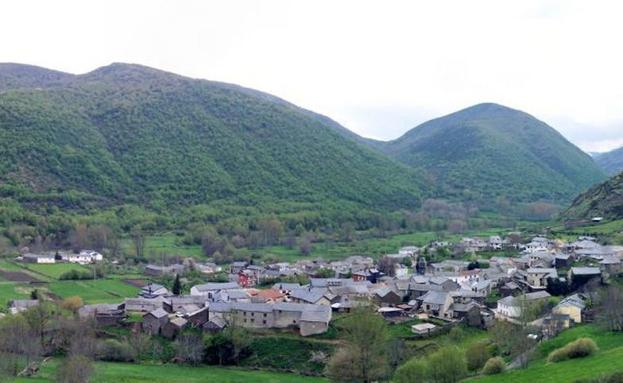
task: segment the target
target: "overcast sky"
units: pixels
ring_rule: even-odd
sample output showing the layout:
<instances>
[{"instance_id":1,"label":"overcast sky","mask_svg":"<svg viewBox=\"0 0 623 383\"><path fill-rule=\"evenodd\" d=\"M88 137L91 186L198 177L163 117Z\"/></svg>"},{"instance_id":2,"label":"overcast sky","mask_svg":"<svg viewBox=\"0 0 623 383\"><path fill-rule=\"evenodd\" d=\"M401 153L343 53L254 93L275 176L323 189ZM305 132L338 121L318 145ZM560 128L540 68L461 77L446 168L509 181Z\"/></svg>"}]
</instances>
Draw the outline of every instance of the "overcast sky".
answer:
<instances>
[{"instance_id":1,"label":"overcast sky","mask_svg":"<svg viewBox=\"0 0 623 383\"><path fill-rule=\"evenodd\" d=\"M266 1L135 1L49 1L11 0L0 3L0 62L28 63L80 74L113 62L139 63L198 78L230 82L272 93L306 108L329 116L363 136L392 140L423 121L481 102L496 102L529 112L553 126L586 151L604 151L623 145L623 1L423 1L302 0Z\"/></svg>"}]
</instances>

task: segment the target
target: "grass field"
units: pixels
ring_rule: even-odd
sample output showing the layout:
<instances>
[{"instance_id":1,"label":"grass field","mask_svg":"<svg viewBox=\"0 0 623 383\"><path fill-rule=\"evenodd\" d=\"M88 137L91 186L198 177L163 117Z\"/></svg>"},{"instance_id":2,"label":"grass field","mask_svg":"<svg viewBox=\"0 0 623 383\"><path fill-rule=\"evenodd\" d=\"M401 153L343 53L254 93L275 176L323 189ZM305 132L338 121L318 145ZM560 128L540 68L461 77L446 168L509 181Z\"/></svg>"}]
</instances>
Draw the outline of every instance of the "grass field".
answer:
<instances>
[{"instance_id":1,"label":"grass field","mask_svg":"<svg viewBox=\"0 0 623 383\"><path fill-rule=\"evenodd\" d=\"M96 365L95 374L91 382L95 383L104 382L135 383L236 383L327 383L326 379L314 377L306 377L292 374L232 369L213 366L190 367L175 365L145 365L118 363L110 363L98 362ZM57 361L53 361L46 364L35 378L26 378L14 380L16 382L53 382Z\"/></svg>"},{"instance_id":2,"label":"grass field","mask_svg":"<svg viewBox=\"0 0 623 383\"><path fill-rule=\"evenodd\" d=\"M411 245L422 246L438 238L439 234L435 232L415 232L417 233L401 234L385 238L374 238L357 240L350 242L329 242L315 243L312 251L308 258L321 258L333 260L342 259L352 255L362 255L376 257L386 254L397 252L400 247ZM197 245L189 246L181 245L177 242L180 237L171 232L148 236L145 245L145 253L148 258L157 259L160 254L186 256L203 258L201 247ZM259 249L237 249L238 256L247 256L252 253L260 254L262 258L274 258L284 261L295 261L303 258L297 246L290 248L283 246L272 246ZM508 229L493 228L479 231L474 231L459 235L444 235L444 240L455 241L464 236L487 236L500 234L508 231ZM129 254L134 254L131 240L125 238L122 242L122 249Z\"/></svg>"},{"instance_id":3,"label":"grass field","mask_svg":"<svg viewBox=\"0 0 623 383\"><path fill-rule=\"evenodd\" d=\"M203 257L201 246L197 245L190 246L182 245L175 242L179 237L172 233L164 233L162 234L149 236L146 238L144 252L148 258L157 258L162 253L172 256L199 257ZM123 251L128 254L134 254L132 242L130 239L123 239L121 245Z\"/></svg>"},{"instance_id":4,"label":"grass field","mask_svg":"<svg viewBox=\"0 0 623 383\"><path fill-rule=\"evenodd\" d=\"M478 378L473 380L479 383L497 382L522 383L531 383L545 381L549 383L569 383L581 378L594 378L606 373L610 373L623 370L623 333L609 333L590 325L584 325L565 331L557 337L540 345L537 352L536 359L526 369L510 371L501 375ZM597 343L600 349L595 355L579 359L574 359L556 363L547 363L546 358L549 352L581 337L590 337Z\"/></svg>"},{"instance_id":5,"label":"grass field","mask_svg":"<svg viewBox=\"0 0 623 383\"><path fill-rule=\"evenodd\" d=\"M107 303L116 303L121 301L126 297L133 297L137 295L139 289L120 280L116 279L101 279L99 280L67 281L61 281L51 282L48 286L49 291L61 298L66 298L72 296L80 296L86 304Z\"/></svg>"},{"instance_id":6,"label":"grass field","mask_svg":"<svg viewBox=\"0 0 623 383\"><path fill-rule=\"evenodd\" d=\"M27 284L21 284L13 282L0 282L0 308L6 308L9 301L17 299L30 299L30 292L34 289Z\"/></svg>"},{"instance_id":7,"label":"grass field","mask_svg":"<svg viewBox=\"0 0 623 383\"><path fill-rule=\"evenodd\" d=\"M72 270L83 271L88 271L89 269L83 266L78 264L68 263L57 263L53 264L24 264L24 268L38 274L43 275L52 279L59 279L61 275L67 272Z\"/></svg>"}]
</instances>

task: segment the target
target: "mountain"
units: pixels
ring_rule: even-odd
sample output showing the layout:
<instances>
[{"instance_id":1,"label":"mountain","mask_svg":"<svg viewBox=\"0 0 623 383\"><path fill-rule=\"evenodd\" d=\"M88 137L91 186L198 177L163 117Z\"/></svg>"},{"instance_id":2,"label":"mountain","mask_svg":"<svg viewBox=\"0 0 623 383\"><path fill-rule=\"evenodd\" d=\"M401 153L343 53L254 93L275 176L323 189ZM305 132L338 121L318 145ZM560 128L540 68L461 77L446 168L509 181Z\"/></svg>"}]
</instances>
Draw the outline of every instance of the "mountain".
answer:
<instances>
[{"instance_id":1,"label":"mountain","mask_svg":"<svg viewBox=\"0 0 623 383\"><path fill-rule=\"evenodd\" d=\"M458 197L473 196L484 201L492 201L499 197L505 197L511 201L527 201L547 200L557 202L569 201L576 195L590 186L605 179L605 175L588 155L572 144L550 126L526 113L497 104L483 103L424 123L411 130L398 139L380 144L376 142L372 145L392 157L414 168L428 171L442 189L444 195L453 195Z\"/></svg>"},{"instance_id":2,"label":"mountain","mask_svg":"<svg viewBox=\"0 0 623 383\"><path fill-rule=\"evenodd\" d=\"M623 172L581 194L574 200L569 208L561 214L564 220L588 219L595 217L603 217L608 220L623 219Z\"/></svg>"},{"instance_id":3,"label":"mountain","mask_svg":"<svg viewBox=\"0 0 623 383\"><path fill-rule=\"evenodd\" d=\"M378 211L418 207L423 192L428 189L421 174L345 136L346 129L328 118L298 107L272 95L234 85L189 78L139 65L113 64L82 75L76 75L16 64L0 64L0 197L11 198L26 206L98 207L132 203L170 210L182 206L211 204L217 208L223 204L259 207L269 211L294 209L291 205L315 204L319 206L357 206Z\"/></svg>"},{"instance_id":4,"label":"mountain","mask_svg":"<svg viewBox=\"0 0 623 383\"><path fill-rule=\"evenodd\" d=\"M623 171L623 147L616 149L609 152L601 153L595 155L594 158L597 163L607 174L611 175L615 175L622 171Z\"/></svg>"}]
</instances>

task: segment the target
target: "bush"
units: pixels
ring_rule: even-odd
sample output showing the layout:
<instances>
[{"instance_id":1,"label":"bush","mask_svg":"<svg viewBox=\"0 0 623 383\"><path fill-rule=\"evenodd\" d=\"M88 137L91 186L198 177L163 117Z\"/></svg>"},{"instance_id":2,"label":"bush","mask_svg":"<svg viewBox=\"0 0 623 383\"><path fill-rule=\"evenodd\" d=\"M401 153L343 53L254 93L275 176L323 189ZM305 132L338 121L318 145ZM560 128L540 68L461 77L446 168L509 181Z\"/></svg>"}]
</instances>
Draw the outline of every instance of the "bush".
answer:
<instances>
[{"instance_id":1,"label":"bush","mask_svg":"<svg viewBox=\"0 0 623 383\"><path fill-rule=\"evenodd\" d=\"M494 357L489 359L488 359L483 368L482 373L485 375L492 375L502 373L506 369L506 365L504 361L501 357Z\"/></svg>"},{"instance_id":2,"label":"bush","mask_svg":"<svg viewBox=\"0 0 623 383\"><path fill-rule=\"evenodd\" d=\"M93 273L88 271L80 271L73 269L71 270L66 272L61 275L60 275L59 279L62 280L86 280L93 279Z\"/></svg>"},{"instance_id":3,"label":"bush","mask_svg":"<svg viewBox=\"0 0 623 383\"><path fill-rule=\"evenodd\" d=\"M405 383L420 382L426 379L427 366L424 361L413 358L402 365L397 369L394 375L392 382L397 383Z\"/></svg>"},{"instance_id":4,"label":"bush","mask_svg":"<svg viewBox=\"0 0 623 383\"><path fill-rule=\"evenodd\" d=\"M485 364L492 355L490 353L488 344L485 342L476 342L469 346L465 352L466 361L468 370L473 371L480 370Z\"/></svg>"},{"instance_id":5,"label":"bush","mask_svg":"<svg viewBox=\"0 0 623 383\"><path fill-rule=\"evenodd\" d=\"M588 338L581 338L569 343L563 347L555 350L551 352L548 356L548 362L554 363L570 359L585 357L591 355L597 351L598 347L592 339Z\"/></svg>"},{"instance_id":6,"label":"bush","mask_svg":"<svg viewBox=\"0 0 623 383\"><path fill-rule=\"evenodd\" d=\"M99 344L98 351L98 357L100 360L118 362L133 362L136 358L135 353L129 343L125 342L121 342L114 339L108 339Z\"/></svg>"}]
</instances>

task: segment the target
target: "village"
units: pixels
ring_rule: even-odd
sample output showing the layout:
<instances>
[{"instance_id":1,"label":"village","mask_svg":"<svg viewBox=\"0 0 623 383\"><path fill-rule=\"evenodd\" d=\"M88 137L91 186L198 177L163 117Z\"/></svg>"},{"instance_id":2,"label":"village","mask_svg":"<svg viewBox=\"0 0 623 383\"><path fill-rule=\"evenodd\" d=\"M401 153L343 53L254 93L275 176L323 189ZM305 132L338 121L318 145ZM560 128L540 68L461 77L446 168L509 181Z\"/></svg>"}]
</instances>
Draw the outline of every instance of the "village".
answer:
<instances>
[{"instance_id":1,"label":"village","mask_svg":"<svg viewBox=\"0 0 623 383\"><path fill-rule=\"evenodd\" d=\"M369 257L351 256L339 261L302 259L293 263L254 264L243 260L220 266L212 263L184 262L166 265L147 264L143 270L147 283L141 286L137 296L128 296L116 303L85 304L77 310L80 318L94 320L98 326L130 326L149 334L174 339L187 328L199 329L207 333L216 333L230 326L281 331L293 331L304 337L321 334L329 329L333 317L360 307L374 307L377 313L392 324L418 319L410 328L415 337L430 337L443 328L459 323L486 329L497 320L519 323L528 305L540 305L540 312L530 323L541 331L533 336L548 338L573 325L592 320L590 293L592 289L620 273L623 246L603 246L591 237L580 237L571 243L538 235L522 243L513 233L506 237L463 238L457 243L434 241L423 247L412 246L402 247L394 254L386 254L376 261ZM17 262L46 264L63 263L89 264L107 261L101 254L91 250L76 252L24 253ZM205 276L207 283L191 285L186 295L181 293L179 284L191 269ZM8 313L22 312L40 303L40 299L14 299L9 302ZM176 279L173 287L156 282L165 277ZM209 281L211 275L226 275L227 281ZM437 260L440 249L456 255ZM515 257L498 255L516 253Z\"/></svg>"}]
</instances>

